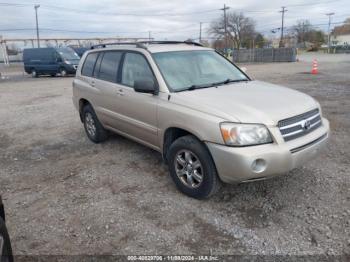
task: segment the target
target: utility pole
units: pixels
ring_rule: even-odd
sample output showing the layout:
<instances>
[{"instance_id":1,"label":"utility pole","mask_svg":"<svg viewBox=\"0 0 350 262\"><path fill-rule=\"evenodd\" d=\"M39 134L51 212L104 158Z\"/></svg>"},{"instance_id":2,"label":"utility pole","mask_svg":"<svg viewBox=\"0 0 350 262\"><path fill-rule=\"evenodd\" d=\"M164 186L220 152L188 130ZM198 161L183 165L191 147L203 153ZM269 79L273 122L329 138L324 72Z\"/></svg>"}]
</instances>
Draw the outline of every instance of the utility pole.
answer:
<instances>
[{"instance_id":1,"label":"utility pole","mask_svg":"<svg viewBox=\"0 0 350 262\"><path fill-rule=\"evenodd\" d=\"M225 5L227 4L224 4L224 7L225 8L219 9L224 11L224 33L225 49L225 54L227 54L227 45L228 47L227 42L227 25L226 10L227 10L230 8Z\"/></svg>"},{"instance_id":2,"label":"utility pole","mask_svg":"<svg viewBox=\"0 0 350 262\"><path fill-rule=\"evenodd\" d=\"M285 6L282 6L282 10L280 11L282 14L282 19L281 34L280 42L279 47L281 47L279 48L284 47L284 38L283 40L284 36L284 16L286 11L287 13L288 9L287 11Z\"/></svg>"},{"instance_id":3,"label":"utility pole","mask_svg":"<svg viewBox=\"0 0 350 262\"><path fill-rule=\"evenodd\" d=\"M203 22L200 22L200 26L199 37L199 43L201 43L202 39L202 26Z\"/></svg>"},{"instance_id":4,"label":"utility pole","mask_svg":"<svg viewBox=\"0 0 350 262\"><path fill-rule=\"evenodd\" d=\"M331 13L329 13L325 14L329 17L328 30L328 53L330 53L330 49L331 45L330 40L330 35L331 19L331 15L332 17L335 13L333 12Z\"/></svg>"},{"instance_id":5,"label":"utility pole","mask_svg":"<svg viewBox=\"0 0 350 262\"><path fill-rule=\"evenodd\" d=\"M38 13L38 7L39 9L40 5L35 5L34 8L35 8L36 20L36 28L37 38L37 42L38 48L40 48L40 44L39 33L38 18L38 14L37 11Z\"/></svg>"}]
</instances>

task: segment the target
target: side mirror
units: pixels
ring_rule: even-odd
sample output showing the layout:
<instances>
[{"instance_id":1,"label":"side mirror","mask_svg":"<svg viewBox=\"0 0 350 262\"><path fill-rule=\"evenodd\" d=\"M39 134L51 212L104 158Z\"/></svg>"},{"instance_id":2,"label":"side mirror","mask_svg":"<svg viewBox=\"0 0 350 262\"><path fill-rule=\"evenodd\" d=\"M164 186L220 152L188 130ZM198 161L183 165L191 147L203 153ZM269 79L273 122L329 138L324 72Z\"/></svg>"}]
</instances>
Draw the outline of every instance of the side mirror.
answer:
<instances>
[{"instance_id":1,"label":"side mirror","mask_svg":"<svg viewBox=\"0 0 350 262\"><path fill-rule=\"evenodd\" d=\"M134 89L136 92L145 93L157 94L158 89L157 91L156 85L154 80L150 78L146 79L138 80L135 80L134 85Z\"/></svg>"},{"instance_id":2,"label":"side mirror","mask_svg":"<svg viewBox=\"0 0 350 262\"><path fill-rule=\"evenodd\" d=\"M57 57L56 60L56 62L62 62L62 58L61 57Z\"/></svg>"}]
</instances>

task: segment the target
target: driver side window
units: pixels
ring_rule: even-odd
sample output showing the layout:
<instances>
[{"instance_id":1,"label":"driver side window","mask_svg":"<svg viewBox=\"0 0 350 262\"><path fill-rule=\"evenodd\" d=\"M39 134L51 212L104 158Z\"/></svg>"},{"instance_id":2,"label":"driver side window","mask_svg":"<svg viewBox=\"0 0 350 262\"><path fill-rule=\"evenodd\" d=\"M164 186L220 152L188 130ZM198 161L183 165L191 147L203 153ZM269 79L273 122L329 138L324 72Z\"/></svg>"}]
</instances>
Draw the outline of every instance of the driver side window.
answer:
<instances>
[{"instance_id":1,"label":"driver side window","mask_svg":"<svg viewBox=\"0 0 350 262\"><path fill-rule=\"evenodd\" d=\"M122 78L121 83L124 85L128 86L133 87L136 80L141 80L154 79L153 74L148 63L143 55L135 53L126 53L123 66L122 73Z\"/></svg>"}]
</instances>

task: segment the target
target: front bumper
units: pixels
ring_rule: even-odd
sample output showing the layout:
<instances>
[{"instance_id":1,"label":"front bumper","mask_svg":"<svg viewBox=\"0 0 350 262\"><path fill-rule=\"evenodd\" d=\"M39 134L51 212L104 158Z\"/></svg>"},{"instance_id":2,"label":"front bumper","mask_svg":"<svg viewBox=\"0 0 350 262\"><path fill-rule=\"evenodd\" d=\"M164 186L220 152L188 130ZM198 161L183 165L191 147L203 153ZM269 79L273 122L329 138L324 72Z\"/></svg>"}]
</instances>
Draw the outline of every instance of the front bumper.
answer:
<instances>
[{"instance_id":1,"label":"front bumper","mask_svg":"<svg viewBox=\"0 0 350 262\"><path fill-rule=\"evenodd\" d=\"M234 183L245 182L263 179L286 173L291 170L302 165L314 158L325 145L329 137L329 123L327 119L322 119L323 125L319 128L308 134L292 141L284 142L282 137L278 128L269 128L275 139L275 143L262 145L246 147L231 147L208 142L206 143L216 165L218 174L222 181L228 183Z\"/></svg>"},{"instance_id":2,"label":"front bumper","mask_svg":"<svg viewBox=\"0 0 350 262\"><path fill-rule=\"evenodd\" d=\"M77 65L67 65L66 68L68 74L75 74L77 69Z\"/></svg>"}]
</instances>

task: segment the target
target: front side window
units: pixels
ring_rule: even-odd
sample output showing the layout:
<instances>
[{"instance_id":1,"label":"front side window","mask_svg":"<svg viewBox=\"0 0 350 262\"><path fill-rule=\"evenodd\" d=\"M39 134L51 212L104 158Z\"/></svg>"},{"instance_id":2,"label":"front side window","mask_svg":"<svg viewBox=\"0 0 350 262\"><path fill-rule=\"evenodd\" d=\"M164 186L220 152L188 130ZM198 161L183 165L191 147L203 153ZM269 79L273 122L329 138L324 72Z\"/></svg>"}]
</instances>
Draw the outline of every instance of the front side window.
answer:
<instances>
[{"instance_id":1,"label":"front side window","mask_svg":"<svg viewBox=\"0 0 350 262\"><path fill-rule=\"evenodd\" d=\"M135 53L126 53L122 71L122 84L132 87L134 86L135 81L141 80L154 79L153 74L147 62L145 57L143 55Z\"/></svg>"},{"instance_id":2,"label":"front side window","mask_svg":"<svg viewBox=\"0 0 350 262\"><path fill-rule=\"evenodd\" d=\"M88 54L85 60L82 70L81 74L85 76L91 77L93 73L97 57L98 57L98 53L94 52L96 53L92 53Z\"/></svg>"},{"instance_id":3,"label":"front side window","mask_svg":"<svg viewBox=\"0 0 350 262\"><path fill-rule=\"evenodd\" d=\"M98 76L99 79L111 82L117 82L117 76L122 53L120 52L110 51L112 52L105 52L104 54L101 62L99 71Z\"/></svg>"},{"instance_id":4,"label":"front side window","mask_svg":"<svg viewBox=\"0 0 350 262\"><path fill-rule=\"evenodd\" d=\"M175 92L185 90L191 88L209 87L221 82L248 81L247 77L232 64L214 51L176 51L172 52L164 52L152 54L170 90Z\"/></svg>"}]
</instances>

